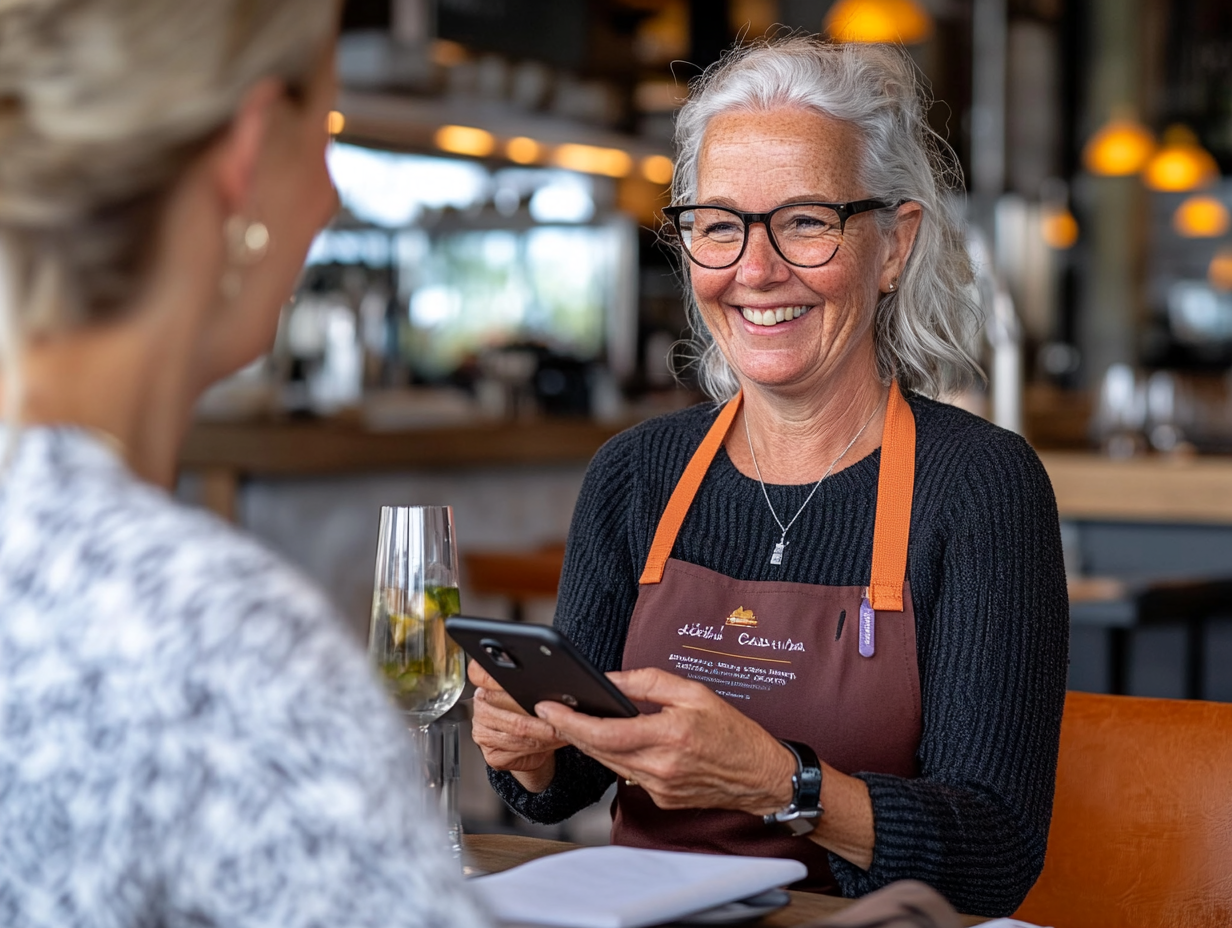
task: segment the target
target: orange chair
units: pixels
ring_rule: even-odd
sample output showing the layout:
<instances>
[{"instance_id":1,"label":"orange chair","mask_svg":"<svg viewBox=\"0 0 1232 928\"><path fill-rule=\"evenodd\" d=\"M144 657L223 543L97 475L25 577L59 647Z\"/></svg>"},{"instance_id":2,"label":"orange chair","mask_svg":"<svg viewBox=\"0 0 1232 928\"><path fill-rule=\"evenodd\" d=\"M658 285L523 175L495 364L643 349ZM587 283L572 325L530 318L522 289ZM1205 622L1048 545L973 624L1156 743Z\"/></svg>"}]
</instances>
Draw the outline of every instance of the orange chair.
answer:
<instances>
[{"instance_id":1,"label":"orange chair","mask_svg":"<svg viewBox=\"0 0 1232 928\"><path fill-rule=\"evenodd\" d=\"M525 603L531 599L556 597L564 556L564 544L557 544L526 552L488 551L473 551L463 554L464 577L470 590L479 594L505 597L511 604L511 617L516 621L523 621Z\"/></svg>"},{"instance_id":2,"label":"orange chair","mask_svg":"<svg viewBox=\"0 0 1232 928\"><path fill-rule=\"evenodd\" d=\"M1015 917L1056 928L1221 928L1232 926L1232 705L1197 701L1098 695L1070 692L1067 697L1063 718L1055 799L1045 865L1041 876Z\"/></svg>"}]
</instances>

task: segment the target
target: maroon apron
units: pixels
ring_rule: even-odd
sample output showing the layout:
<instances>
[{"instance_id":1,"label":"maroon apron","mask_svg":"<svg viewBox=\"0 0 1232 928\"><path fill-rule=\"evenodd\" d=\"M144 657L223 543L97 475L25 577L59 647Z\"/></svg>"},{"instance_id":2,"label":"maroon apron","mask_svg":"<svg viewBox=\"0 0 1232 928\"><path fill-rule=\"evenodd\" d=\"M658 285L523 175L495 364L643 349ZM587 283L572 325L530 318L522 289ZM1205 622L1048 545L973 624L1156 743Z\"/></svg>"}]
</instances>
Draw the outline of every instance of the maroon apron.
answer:
<instances>
[{"instance_id":1,"label":"maroon apron","mask_svg":"<svg viewBox=\"0 0 1232 928\"><path fill-rule=\"evenodd\" d=\"M827 763L843 773L872 772L914 777L922 724L914 615L905 573L915 453L914 419L896 384L891 386L883 438L870 587L739 580L669 556L679 528L715 453L725 438L742 400L739 394L725 406L681 477L656 532L628 632L622 665L626 669L656 667L704 683L777 738L805 742ZM787 836L746 812L710 809L661 810L641 787L620 782L614 807L613 844L652 848L790 858L803 861L810 870L804 889L834 890L826 850L808 838Z\"/></svg>"}]
</instances>

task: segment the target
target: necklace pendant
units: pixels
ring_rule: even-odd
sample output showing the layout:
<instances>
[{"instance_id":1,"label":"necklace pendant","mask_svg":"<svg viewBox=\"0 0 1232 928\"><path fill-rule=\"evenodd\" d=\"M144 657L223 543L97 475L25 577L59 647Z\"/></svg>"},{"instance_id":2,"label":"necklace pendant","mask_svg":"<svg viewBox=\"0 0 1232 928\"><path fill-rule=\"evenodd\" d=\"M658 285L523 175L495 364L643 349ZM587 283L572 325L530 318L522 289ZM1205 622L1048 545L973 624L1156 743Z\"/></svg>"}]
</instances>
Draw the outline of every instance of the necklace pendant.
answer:
<instances>
[{"instance_id":1,"label":"necklace pendant","mask_svg":"<svg viewBox=\"0 0 1232 928\"><path fill-rule=\"evenodd\" d=\"M776 543L770 562L773 565L780 565L782 562L786 544L780 541L780 543Z\"/></svg>"}]
</instances>

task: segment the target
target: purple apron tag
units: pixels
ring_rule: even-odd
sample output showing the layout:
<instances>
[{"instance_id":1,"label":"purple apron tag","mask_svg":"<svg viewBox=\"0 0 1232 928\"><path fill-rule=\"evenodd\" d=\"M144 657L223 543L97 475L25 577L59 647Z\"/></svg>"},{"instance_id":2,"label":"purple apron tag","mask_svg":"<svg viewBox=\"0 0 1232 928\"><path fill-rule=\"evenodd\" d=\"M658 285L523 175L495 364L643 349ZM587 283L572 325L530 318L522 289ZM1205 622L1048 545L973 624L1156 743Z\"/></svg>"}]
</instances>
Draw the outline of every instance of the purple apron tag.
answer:
<instances>
[{"instance_id":1,"label":"purple apron tag","mask_svg":"<svg viewBox=\"0 0 1232 928\"><path fill-rule=\"evenodd\" d=\"M866 594L862 600L859 612L859 653L862 657L870 658L874 655L875 645L875 613Z\"/></svg>"}]
</instances>

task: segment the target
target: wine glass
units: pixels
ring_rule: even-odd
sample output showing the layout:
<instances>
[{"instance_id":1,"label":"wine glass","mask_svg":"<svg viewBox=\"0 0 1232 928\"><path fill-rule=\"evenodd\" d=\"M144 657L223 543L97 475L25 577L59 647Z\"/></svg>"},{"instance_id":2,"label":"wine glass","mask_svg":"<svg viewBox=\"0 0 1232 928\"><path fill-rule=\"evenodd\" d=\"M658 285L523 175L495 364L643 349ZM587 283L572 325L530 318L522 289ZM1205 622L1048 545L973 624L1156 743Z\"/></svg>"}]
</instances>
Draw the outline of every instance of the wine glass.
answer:
<instances>
[{"instance_id":1,"label":"wine glass","mask_svg":"<svg viewBox=\"0 0 1232 928\"><path fill-rule=\"evenodd\" d=\"M424 770L425 787L438 795L443 806L451 802L448 758L449 746L430 736L429 726L456 703L463 689L465 660L461 648L446 634L445 619L460 612L456 542L452 509L447 506L383 507L381 511L372 608L369 632L369 654L384 677L388 689L408 718ZM455 851L459 850L456 822L448 821Z\"/></svg>"}]
</instances>

